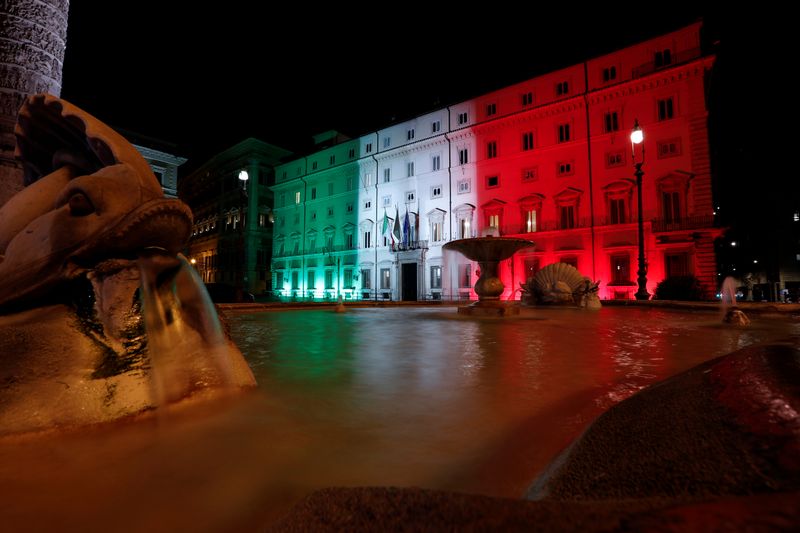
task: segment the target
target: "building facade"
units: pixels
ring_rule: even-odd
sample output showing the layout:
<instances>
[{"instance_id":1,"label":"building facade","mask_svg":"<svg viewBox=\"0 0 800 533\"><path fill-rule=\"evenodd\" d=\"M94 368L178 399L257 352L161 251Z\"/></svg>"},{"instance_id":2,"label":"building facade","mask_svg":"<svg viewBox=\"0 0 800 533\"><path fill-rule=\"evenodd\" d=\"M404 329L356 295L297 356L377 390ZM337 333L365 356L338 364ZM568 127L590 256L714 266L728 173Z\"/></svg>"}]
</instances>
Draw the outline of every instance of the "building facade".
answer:
<instances>
[{"instance_id":1,"label":"building facade","mask_svg":"<svg viewBox=\"0 0 800 533\"><path fill-rule=\"evenodd\" d=\"M178 194L178 168L188 160L182 157L149 147L134 143L133 145L150 166L154 174L159 181L166 197L171 198L177 198Z\"/></svg>"},{"instance_id":2,"label":"building facade","mask_svg":"<svg viewBox=\"0 0 800 533\"><path fill-rule=\"evenodd\" d=\"M629 299L635 294L637 261L637 194L629 135L636 119L644 130L643 212L649 293L667 276L696 275L709 298L716 291L717 277L713 242L720 232L714 226L708 140L705 78L715 59L700 52L700 22L661 37L456 104L319 151L276 167L273 257L273 289L283 297L410 300L475 298L472 288L479 274L475 263L441 252L446 241L489 233L531 239L537 245L501 265L501 275L507 286L503 299L516 298L518 285L548 263L567 262L601 284L601 298Z\"/></svg>"},{"instance_id":3,"label":"building facade","mask_svg":"<svg viewBox=\"0 0 800 533\"><path fill-rule=\"evenodd\" d=\"M194 225L188 248L188 256L205 283L224 283L254 294L262 293L271 286L270 271L272 248L272 191L270 187L274 182L274 167L281 159L291 155L287 150L250 138L217 155L179 182L179 197L191 207L194 215Z\"/></svg>"}]
</instances>

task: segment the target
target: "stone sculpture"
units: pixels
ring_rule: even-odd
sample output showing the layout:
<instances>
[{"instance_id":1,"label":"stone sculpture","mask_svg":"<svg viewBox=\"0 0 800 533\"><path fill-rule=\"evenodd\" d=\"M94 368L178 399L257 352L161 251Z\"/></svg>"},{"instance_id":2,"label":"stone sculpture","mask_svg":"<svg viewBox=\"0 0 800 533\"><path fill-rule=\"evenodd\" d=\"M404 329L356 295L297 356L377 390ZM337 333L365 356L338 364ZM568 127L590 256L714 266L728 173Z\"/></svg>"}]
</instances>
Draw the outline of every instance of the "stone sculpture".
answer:
<instances>
[{"instance_id":1,"label":"stone sculpture","mask_svg":"<svg viewBox=\"0 0 800 533\"><path fill-rule=\"evenodd\" d=\"M531 278L520 284L522 292L522 300L528 304L563 305L576 305L590 309L600 309L600 303L598 295L599 282L592 282L589 277L584 277L574 266L564 263L554 263L544 267Z\"/></svg>"},{"instance_id":2,"label":"stone sculpture","mask_svg":"<svg viewBox=\"0 0 800 533\"><path fill-rule=\"evenodd\" d=\"M179 200L165 199L155 175L133 146L106 125L65 101L49 95L30 96L19 112L17 129L17 156L22 162L26 187L0 208L0 391L0 434L91 423L114 419L191 396L210 386L252 386L255 380L240 353L229 341L223 365L202 359L216 326L202 319L204 291L195 296L185 275L180 275L177 255L189 237L192 221L191 210ZM160 396L153 378L159 364L149 347L137 291L142 274L157 286L154 307L160 306L159 294L183 296L183 301L168 303L169 323L180 323L182 335L200 339L184 353L159 354L173 369L183 361L191 369L179 390L171 389L168 397ZM155 255L167 259L142 261L139 257ZM161 349L169 351L169 343L162 343Z\"/></svg>"}]
</instances>

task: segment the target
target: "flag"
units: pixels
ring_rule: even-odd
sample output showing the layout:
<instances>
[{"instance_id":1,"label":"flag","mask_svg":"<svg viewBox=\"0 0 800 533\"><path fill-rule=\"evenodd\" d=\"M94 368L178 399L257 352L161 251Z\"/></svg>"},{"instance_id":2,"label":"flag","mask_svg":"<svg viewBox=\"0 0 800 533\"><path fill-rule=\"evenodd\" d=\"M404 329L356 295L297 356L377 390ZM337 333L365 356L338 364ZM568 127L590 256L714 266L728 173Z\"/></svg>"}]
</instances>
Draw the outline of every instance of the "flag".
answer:
<instances>
[{"instance_id":1,"label":"flag","mask_svg":"<svg viewBox=\"0 0 800 533\"><path fill-rule=\"evenodd\" d=\"M410 224L408 211L406 210L403 226L403 243L406 248L409 244L410 236Z\"/></svg>"},{"instance_id":2,"label":"flag","mask_svg":"<svg viewBox=\"0 0 800 533\"><path fill-rule=\"evenodd\" d=\"M419 199L417 199L418 203L417 210L418 208L417 212L414 216L414 229L413 240L419 241L420 237L419 232L420 227L419 222L420 224L419 205Z\"/></svg>"},{"instance_id":3,"label":"flag","mask_svg":"<svg viewBox=\"0 0 800 533\"><path fill-rule=\"evenodd\" d=\"M401 238L401 230L399 218L399 211L396 205L396 214L393 227L392 234L393 244L396 242L400 242Z\"/></svg>"},{"instance_id":4,"label":"flag","mask_svg":"<svg viewBox=\"0 0 800 533\"><path fill-rule=\"evenodd\" d=\"M384 216L382 228L382 235L385 236L389 231L389 221L385 208L384 210Z\"/></svg>"}]
</instances>

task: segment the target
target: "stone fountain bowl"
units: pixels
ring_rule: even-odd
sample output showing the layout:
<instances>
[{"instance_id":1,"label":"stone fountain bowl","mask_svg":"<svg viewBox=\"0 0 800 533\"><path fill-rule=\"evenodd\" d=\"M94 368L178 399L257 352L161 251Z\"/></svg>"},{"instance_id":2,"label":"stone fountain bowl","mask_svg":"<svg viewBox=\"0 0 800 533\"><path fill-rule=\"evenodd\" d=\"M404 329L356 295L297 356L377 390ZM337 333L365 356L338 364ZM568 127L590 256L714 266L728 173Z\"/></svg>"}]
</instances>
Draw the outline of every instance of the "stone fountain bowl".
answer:
<instances>
[{"instance_id":1,"label":"stone fountain bowl","mask_svg":"<svg viewBox=\"0 0 800 533\"><path fill-rule=\"evenodd\" d=\"M485 262L497 262L508 259L513 256L513 254L522 249L535 246L534 242L526 239L505 237L482 237L478 238L470 238L457 240L446 243L443 247L444 250L453 250L459 252L467 258L480 263Z\"/></svg>"}]
</instances>

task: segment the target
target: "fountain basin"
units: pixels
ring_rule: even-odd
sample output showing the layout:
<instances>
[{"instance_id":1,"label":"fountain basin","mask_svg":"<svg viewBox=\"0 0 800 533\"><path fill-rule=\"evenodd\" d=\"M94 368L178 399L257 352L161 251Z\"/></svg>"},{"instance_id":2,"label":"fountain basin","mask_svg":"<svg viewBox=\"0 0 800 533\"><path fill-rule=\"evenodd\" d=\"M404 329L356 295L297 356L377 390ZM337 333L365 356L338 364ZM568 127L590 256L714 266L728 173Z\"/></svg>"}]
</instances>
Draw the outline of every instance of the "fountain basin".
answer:
<instances>
[{"instance_id":1,"label":"fountain basin","mask_svg":"<svg viewBox=\"0 0 800 533\"><path fill-rule=\"evenodd\" d=\"M526 239L488 236L477 238L461 239L447 243L443 246L443 250L452 250L460 253L469 260L478 262L480 269L480 276L475 284L474 289L479 298L477 302L465 307L458 307L458 313L475 316L510 316L519 314L519 307L501 302L500 297L505 287L498 275L499 262L511 258L517 251L535 246L534 242Z\"/></svg>"}]
</instances>

